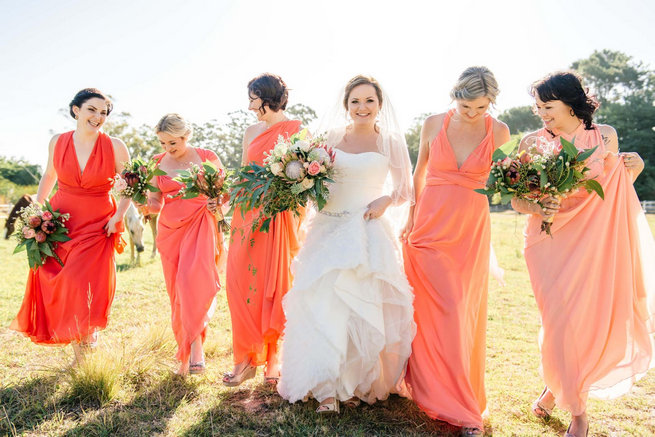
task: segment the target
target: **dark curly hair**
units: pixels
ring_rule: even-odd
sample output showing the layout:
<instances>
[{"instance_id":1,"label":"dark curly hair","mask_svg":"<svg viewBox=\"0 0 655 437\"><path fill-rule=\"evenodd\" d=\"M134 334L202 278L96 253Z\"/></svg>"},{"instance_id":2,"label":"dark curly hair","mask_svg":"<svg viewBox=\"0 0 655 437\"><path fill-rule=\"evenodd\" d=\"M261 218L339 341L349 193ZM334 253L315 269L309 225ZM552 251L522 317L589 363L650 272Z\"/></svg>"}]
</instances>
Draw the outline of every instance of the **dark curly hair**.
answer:
<instances>
[{"instance_id":1,"label":"dark curly hair","mask_svg":"<svg viewBox=\"0 0 655 437\"><path fill-rule=\"evenodd\" d=\"M259 110L263 115L266 112L265 105L275 112L286 109L288 98L288 89L285 83L280 76L269 73L264 73L250 80L248 87L249 98L255 96L261 99L262 103Z\"/></svg>"},{"instance_id":2,"label":"dark curly hair","mask_svg":"<svg viewBox=\"0 0 655 437\"><path fill-rule=\"evenodd\" d=\"M593 116L599 105L596 99L588 94L588 90L584 89L582 85L582 78L576 73L569 71L552 73L541 79L535 82L531 86L530 93L533 97L537 97L544 102L559 100L571 107L575 116L584 122L586 130L592 130Z\"/></svg>"},{"instance_id":3,"label":"dark curly hair","mask_svg":"<svg viewBox=\"0 0 655 437\"><path fill-rule=\"evenodd\" d=\"M75 106L79 108L83 105L83 103L93 98L100 98L106 101L107 109L107 115L109 115L113 109L113 105L110 99L103 93L99 90L95 88L85 88L77 93L69 104L69 112L71 117L75 118L75 114L72 108Z\"/></svg>"}]
</instances>

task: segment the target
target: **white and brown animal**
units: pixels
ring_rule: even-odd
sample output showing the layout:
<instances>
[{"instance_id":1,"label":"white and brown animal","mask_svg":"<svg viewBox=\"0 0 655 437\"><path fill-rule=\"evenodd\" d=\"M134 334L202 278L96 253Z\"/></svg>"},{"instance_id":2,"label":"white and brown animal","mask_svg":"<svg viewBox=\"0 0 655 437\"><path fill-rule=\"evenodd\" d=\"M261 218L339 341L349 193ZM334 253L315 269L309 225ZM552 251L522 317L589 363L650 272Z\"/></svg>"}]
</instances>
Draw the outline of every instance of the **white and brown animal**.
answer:
<instances>
[{"instance_id":1,"label":"white and brown animal","mask_svg":"<svg viewBox=\"0 0 655 437\"><path fill-rule=\"evenodd\" d=\"M29 205L33 202L33 197L29 195L25 194L16 202L9 214L7 219L5 223L5 239L9 239L9 238L15 229L15 222L18 216L21 209Z\"/></svg>"},{"instance_id":2,"label":"white and brown animal","mask_svg":"<svg viewBox=\"0 0 655 437\"><path fill-rule=\"evenodd\" d=\"M144 227L141 214L131 202L125 214L124 222L127 230L128 230L130 250L130 263L133 264L140 265L140 254L144 251L143 234ZM137 254L135 260L135 246Z\"/></svg>"}]
</instances>

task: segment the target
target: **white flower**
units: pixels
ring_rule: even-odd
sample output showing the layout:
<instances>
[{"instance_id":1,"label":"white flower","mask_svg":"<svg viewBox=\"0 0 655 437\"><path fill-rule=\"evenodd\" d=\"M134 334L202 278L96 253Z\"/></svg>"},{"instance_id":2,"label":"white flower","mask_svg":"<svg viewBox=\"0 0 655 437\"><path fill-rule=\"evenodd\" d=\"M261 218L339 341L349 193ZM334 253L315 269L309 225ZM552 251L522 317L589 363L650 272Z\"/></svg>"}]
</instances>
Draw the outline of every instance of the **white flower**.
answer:
<instances>
[{"instance_id":1,"label":"white flower","mask_svg":"<svg viewBox=\"0 0 655 437\"><path fill-rule=\"evenodd\" d=\"M296 147L300 150L304 152L308 152L311 148L311 144L307 141L303 140L299 140L293 145Z\"/></svg>"},{"instance_id":2,"label":"white flower","mask_svg":"<svg viewBox=\"0 0 655 437\"><path fill-rule=\"evenodd\" d=\"M303 166L301 162L297 160L293 160L288 163L284 171L287 178L293 180L297 180L301 179L304 175L304 170Z\"/></svg>"},{"instance_id":3,"label":"white flower","mask_svg":"<svg viewBox=\"0 0 655 437\"><path fill-rule=\"evenodd\" d=\"M284 142L279 142L274 146L273 153L274 155L278 157L284 156L288 151L288 145Z\"/></svg>"},{"instance_id":4,"label":"white flower","mask_svg":"<svg viewBox=\"0 0 655 437\"><path fill-rule=\"evenodd\" d=\"M274 175L279 176L283 173L284 167L284 165L283 164L279 162L275 162L270 165L270 170Z\"/></svg>"},{"instance_id":5,"label":"white flower","mask_svg":"<svg viewBox=\"0 0 655 437\"><path fill-rule=\"evenodd\" d=\"M311 160L315 160L321 162L325 164L329 163L331 159L329 154L324 148L320 147L319 148L315 148L311 153L312 157ZM316 153L316 157L312 156Z\"/></svg>"},{"instance_id":6,"label":"white flower","mask_svg":"<svg viewBox=\"0 0 655 437\"><path fill-rule=\"evenodd\" d=\"M306 190L312 188L314 185L314 180L310 178L306 178L301 181L301 184L304 190Z\"/></svg>"}]
</instances>

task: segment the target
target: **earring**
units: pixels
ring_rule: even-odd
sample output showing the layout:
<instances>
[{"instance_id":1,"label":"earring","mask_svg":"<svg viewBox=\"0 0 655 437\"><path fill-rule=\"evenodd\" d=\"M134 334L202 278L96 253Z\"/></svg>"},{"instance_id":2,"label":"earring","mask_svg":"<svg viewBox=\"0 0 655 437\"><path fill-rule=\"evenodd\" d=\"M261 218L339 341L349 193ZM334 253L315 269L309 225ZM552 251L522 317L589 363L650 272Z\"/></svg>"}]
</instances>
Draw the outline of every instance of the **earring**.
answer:
<instances>
[{"instance_id":1,"label":"earring","mask_svg":"<svg viewBox=\"0 0 655 437\"><path fill-rule=\"evenodd\" d=\"M575 115L575 111L574 113L573 109L570 109L570 114L573 118Z\"/></svg>"}]
</instances>

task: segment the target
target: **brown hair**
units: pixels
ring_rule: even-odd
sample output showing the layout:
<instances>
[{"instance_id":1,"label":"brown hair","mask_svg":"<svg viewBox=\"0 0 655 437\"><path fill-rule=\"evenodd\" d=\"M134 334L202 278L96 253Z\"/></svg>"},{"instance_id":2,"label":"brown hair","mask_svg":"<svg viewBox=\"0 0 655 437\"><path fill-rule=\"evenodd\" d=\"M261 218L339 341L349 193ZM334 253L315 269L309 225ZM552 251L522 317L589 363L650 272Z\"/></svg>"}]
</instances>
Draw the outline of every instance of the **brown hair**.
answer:
<instances>
[{"instance_id":1,"label":"brown hair","mask_svg":"<svg viewBox=\"0 0 655 437\"><path fill-rule=\"evenodd\" d=\"M95 88L86 88L81 90L77 93L69 104L69 112L71 117L75 118L75 114L72 108L75 106L79 108L83 105L83 103L93 98L100 98L106 101L107 115L109 115L113 109L113 105L110 99L103 93L99 90Z\"/></svg>"},{"instance_id":2,"label":"brown hair","mask_svg":"<svg viewBox=\"0 0 655 437\"><path fill-rule=\"evenodd\" d=\"M361 75L357 75L350 80L347 84L344 91L344 97L343 104L345 109L348 110L348 100L351 93L354 88L360 85L370 85L374 87L377 96L379 101L380 107L383 102L383 97L382 90L377 80L372 77L368 76Z\"/></svg>"},{"instance_id":3,"label":"brown hair","mask_svg":"<svg viewBox=\"0 0 655 437\"><path fill-rule=\"evenodd\" d=\"M280 76L269 73L264 73L249 81L248 86L249 99L253 95L261 99L262 103L259 110L263 115L266 111L264 107L266 104L271 110L275 112L286 109L288 98L288 90L287 86Z\"/></svg>"}]
</instances>

